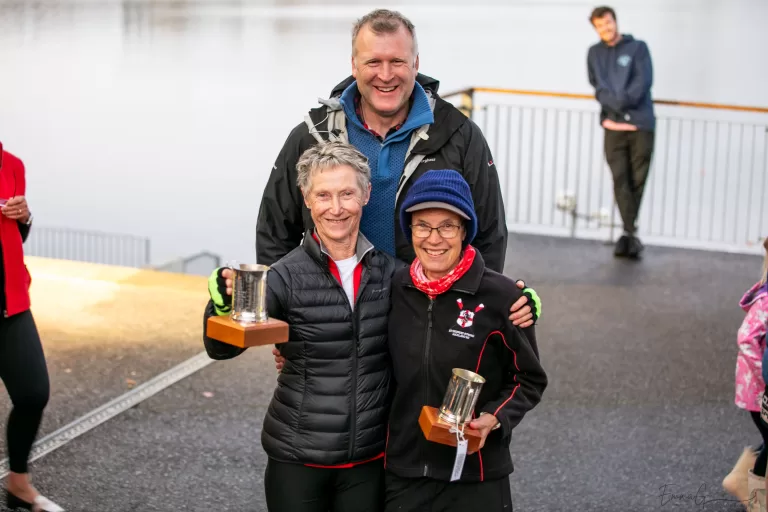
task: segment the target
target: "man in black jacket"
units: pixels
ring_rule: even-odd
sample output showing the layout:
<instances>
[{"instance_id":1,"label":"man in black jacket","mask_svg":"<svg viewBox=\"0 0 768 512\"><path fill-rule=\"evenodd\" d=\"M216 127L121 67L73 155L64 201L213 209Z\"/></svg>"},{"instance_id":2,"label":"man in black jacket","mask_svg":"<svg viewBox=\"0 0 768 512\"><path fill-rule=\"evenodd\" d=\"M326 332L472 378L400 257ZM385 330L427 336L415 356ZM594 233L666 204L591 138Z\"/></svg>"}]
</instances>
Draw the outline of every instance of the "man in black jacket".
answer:
<instances>
[{"instance_id":1,"label":"man in black jacket","mask_svg":"<svg viewBox=\"0 0 768 512\"><path fill-rule=\"evenodd\" d=\"M479 127L453 106L437 95L439 81L419 73L419 55L413 24L399 13L386 10L375 10L359 20L353 30L352 75L334 88L329 99L321 101L322 105L310 111L304 122L294 128L277 157L262 198L256 230L258 263L270 265L299 245L304 231L313 225L296 184L296 162L305 149L324 139L349 141L369 159L372 175L373 195L364 212L361 230L375 247L408 264L414 259L414 252L397 227L397 209L411 184L426 171L433 169L457 169L471 186L480 228L475 243L490 268L503 273L507 240L504 206L496 168L489 148Z\"/></svg>"},{"instance_id":2,"label":"man in black jacket","mask_svg":"<svg viewBox=\"0 0 768 512\"><path fill-rule=\"evenodd\" d=\"M595 89L597 99L601 106L601 124L605 130L604 148L606 159L613 175L615 197L624 225L624 233L617 242L614 253L618 257L639 258L643 247L636 235L636 223L651 162L654 147L655 117L651 92L653 77L651 57L647 45L627 34L622 35L617 29L615 11L609 7L599 7L593 10L590 19L601 40L589 49L587 61L589 81Z\"/></svg>"}]
</instances>

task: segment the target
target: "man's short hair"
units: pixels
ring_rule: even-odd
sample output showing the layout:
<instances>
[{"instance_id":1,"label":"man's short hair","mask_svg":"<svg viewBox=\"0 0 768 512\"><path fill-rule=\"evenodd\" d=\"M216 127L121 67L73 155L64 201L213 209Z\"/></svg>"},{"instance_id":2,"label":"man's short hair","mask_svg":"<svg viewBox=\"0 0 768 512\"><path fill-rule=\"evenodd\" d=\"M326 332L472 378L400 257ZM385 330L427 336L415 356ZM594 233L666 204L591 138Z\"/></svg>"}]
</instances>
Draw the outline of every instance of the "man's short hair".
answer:
<instances>
[{"instance_id":1,"label":"man's short hair","mask_svg":"<svg viewBox=\"0 0 768 512\"><path fill-rule=\"evenodd\" d=\"M365 194L371 182L371 173L367 158L351 144L339 141L325 141L312 146L303 153L297 163L297 185L304 194L308 192L311 184L313 173L342 166L348 166L357 172L358 184Z\"/></svg>"},{"instance_id":2,"label":"man's short hair","mask_svg":"<svg viewBox=\"0 0 768 512\"><path fill-rule=\"evenodd\" d=\"M354 57L356 39L361 29L365 26L369 26L374 33L379 34L390 34L396 32L401 26L406 28L413 40L413 50L414 56L418 55L418 44L414 26L412 22L399 12L385 9L377 9L358 19L353 28L352 35L352 54Z\"/></svg>"},{"instance_id":3,"label":"man's short hair","mask_svg":"<svg viewBox=\"0 0 768 512\"><path fill-rule=\"evenodd\" d=\"M609 13L616 22L616 16L615 11L611 7L605 6L599 6L593 10L589 18L590 22L594 25L594 20L601 18Z\"/></svg>"}]
</instances>

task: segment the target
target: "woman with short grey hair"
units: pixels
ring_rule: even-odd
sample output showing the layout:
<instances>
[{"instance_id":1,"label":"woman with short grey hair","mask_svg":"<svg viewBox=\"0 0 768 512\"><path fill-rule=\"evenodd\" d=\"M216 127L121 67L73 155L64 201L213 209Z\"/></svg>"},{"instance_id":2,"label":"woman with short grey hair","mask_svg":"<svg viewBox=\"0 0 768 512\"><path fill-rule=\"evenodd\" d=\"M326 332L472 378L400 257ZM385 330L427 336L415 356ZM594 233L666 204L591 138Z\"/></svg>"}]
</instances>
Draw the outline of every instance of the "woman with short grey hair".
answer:
<instances>
[{"instance_id":1,"label":"woman with short grey hair","mask_svg":"<svg viewBox=\"0 0 768 512\"><path fill-rule=\"evenodd\" d=\"M364 194L371 191L371 172L366 157L351 145L340 142L326 142L312 147L304 152L297 163L297 184L304 195L311 189L311 178L314 173L329 169L343 167L349 167L356 173L360 192Z\"/></svg>"},{"instance_id":2,"label":"woman with short grey hair","mask_svg":"<svg viewBox=\"0 0 768 512\"><path fill-rule=\"evenodd\" d=\"M363 208L370 197L370 171L366 157L349 144L328 141L309 148L299 159L297 183L315 226L305 232L303 243L272 266L267 276L267 306L269 316L289 323L289 341L279 346L285 361L263 423L262 444L269 458L265 475L266 502L269 512L380 511L383 506L383 466L391 377L387 343L387 320L390 298L390 281L396 265L392 257L376 250L359 231ZM217 269L209 282L210 299L204 316L229 314L231 306L232 272L228 269ZM245 351L204 336L205 348L212 359L230 359Z\"/></svg>"}]
</instances>

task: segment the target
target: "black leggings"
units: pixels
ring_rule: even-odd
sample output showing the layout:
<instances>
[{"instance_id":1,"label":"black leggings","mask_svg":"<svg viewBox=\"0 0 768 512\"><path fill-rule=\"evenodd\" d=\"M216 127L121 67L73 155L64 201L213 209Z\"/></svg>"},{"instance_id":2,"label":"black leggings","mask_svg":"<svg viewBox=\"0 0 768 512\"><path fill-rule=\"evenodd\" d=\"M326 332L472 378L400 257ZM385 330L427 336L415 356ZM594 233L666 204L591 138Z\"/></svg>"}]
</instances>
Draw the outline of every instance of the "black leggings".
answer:
<instances>
[{"instance_id":1,"label":"black leggings","mask_svg":"<svg viewBox=\"0 0 768 512\"><path fill-rule=\"evenodd\" d=\"M8 422L7 431L7 442L10 471L17 473L27 473L29 455L40 425L44 409L48 403L50 387L45 358L38 332L30 310L7 318L0 316L0 377L4 383L13 405Z\"/></svg>"},{"instance_id":2,"label":"black leggings","mask_svg":"<svg viewBox=\"0 0 768 512\"><path fill-rule=\"evenodd\" d=\"M753 469L754 474L761 477L764 477L766 472L766 464L768 461L768 426L761 418L760 412L752 412L750 414L763 439L763 443L756 460Z\"/></svg>"},{"instance_id":3,"label":"black leggings","mask_svg":"<svg viewBox=\"0 0 768 512\"><path fill-rule=\"evenodd\" d=\"M380 512L383 508L384 472L382 459L362 464L349 468L322 468L308 467L298 463L285 463L269 458L265 474L265 491L268 512Z\"/></svg>"},{"instance_id":4,"label":"black leggings","mask_svg":"<svg viewBox=\"0 0 768 512\"><path fill-rule=\"evenodd\" d=\"M509 476L505 476L501 478L482 482L450 482L434 480L429 478L404 478L387 471L385 477L385 512L464 512L468 511L499 512L512 512L513 508Z\"/></svg>"}]
</instances>

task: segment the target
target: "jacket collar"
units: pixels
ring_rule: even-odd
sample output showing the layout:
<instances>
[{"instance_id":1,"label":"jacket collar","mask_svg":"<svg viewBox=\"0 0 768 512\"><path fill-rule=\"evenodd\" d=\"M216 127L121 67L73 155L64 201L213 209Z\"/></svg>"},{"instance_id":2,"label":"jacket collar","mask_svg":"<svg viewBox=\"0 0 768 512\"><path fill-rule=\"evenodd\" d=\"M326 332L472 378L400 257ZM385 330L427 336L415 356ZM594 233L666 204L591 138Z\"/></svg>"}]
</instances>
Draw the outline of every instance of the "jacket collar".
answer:
<instances>
[{"instance_id":1,"label":"jacket collar","mask_svg":"<svg viewBox=\"0 0 768 512\"><path fill-rule=\"evenodd\" d=\"M329 260L333 260L313 227L312 231L306 231L302 244L307 251L312 257L326 265ZM358 262L362 262L365 255L372 251L374 247L361 232L359 232L356 247L356 255Z\"/></svg>"},{"instance_id":2,"label":"jacket collar","mask_svg":"<svg viewBox=\"0 0 768 512\"><path fill-rule=\"evenodd\" d=\"M437 96L439 81L430 77L419 73L415 80L421 85L429 99L434 121L429 126L428 136L422 137L412 149L413 154L429 155L438 152L459 129L468 121L467 117L450 103ZM319 99L321 107L310 110L307 122L317 129L319 133L327 133L329 127L326 121L330 111L342 111L341 94L355 81L354 77L350 76L335 87L328 99Z\"/></svg>"},{"instance_id":3,"label":"jacket collar","mask_svg":"<svg viewBox=\"0 0 768 512\"><path fill-rule=\"evenodd\" d=\"M469 269L462 277L457 280L451 288L452 291L459 291L475 295L479 290L485 269L485 264L482 256L479 250L477 250L475 256L472 266ZM409 272L403 272L401 276L401 285L415 287Z\"/></svg>"},{"instance_id":4,"label":"jacket collar","mask_svg":"<svg viewBox=\"0 0 768 512\"><path fill-rule=\"evenodd\" d=\"M744 311L748 311L753 304L759 299L761 299L768 295L768 284L764 284L760 282L757 282L744 294L739 303L739 305Z\"/></svg>"},{"instance_id":5,"label":"jacket collar","mask_svg":"<svg viewBox=\"0 0 768 512\"><path fill-rule=\"evenodd\" d=\"M417 82L414 87L411 97L410 106L406 119L398 130L391 134L384 134L385 141L395 141L402 140L410 135L413 130L425 125L429 125L434 123L434 116L432 111L433 105L423 86ZM355 106L355 99L360 96L359 89L355 80L348 88L344 90L340 98L340 102L347 118L348 122L353 124L364 130L369 130L358 117Z\"/></svg>"}]
</instances>

